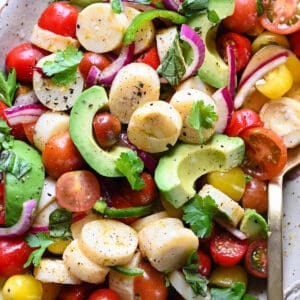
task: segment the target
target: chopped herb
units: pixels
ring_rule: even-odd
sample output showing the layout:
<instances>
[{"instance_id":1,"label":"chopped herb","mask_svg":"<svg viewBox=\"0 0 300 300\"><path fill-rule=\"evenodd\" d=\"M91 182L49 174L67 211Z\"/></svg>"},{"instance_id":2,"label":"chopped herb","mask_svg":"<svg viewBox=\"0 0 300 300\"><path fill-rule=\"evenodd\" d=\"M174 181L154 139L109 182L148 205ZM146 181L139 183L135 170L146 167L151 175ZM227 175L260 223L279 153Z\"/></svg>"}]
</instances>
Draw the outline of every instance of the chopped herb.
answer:
<instances>
[{"instance_id":1,"label":"chopped herb","mask_svg":"<svg viewBox=\"0 0 300 300\"><path fill-rule=\"evenodd\" d=\"M114 13L119 14L123 11L123 4L121 0L110 0L111 7Z\"/></svg>"},{"instance_id":2,"label":"chopped herb","mask_svg":"<svg viewBox=\"0 0 300 300\"><path fill-rule=\"evenodd\" d=\"M71 229L70 229L72 222L72 214L70 210L63 208L58 208L51 213L49 217L49 233L50 237L53 237L63 239L71 239L72 237Z\"/></svg>"},{"instance_id":3,"label":"chopped herb","mask_svg":"<svg viewBox=\"0 0 300 300\"><path fill-rule=\"evenodd\" d=\"M125 175L133 190L140 190L145 186L145 182L144 181L141 177L140 175L144 168L144 165L142 160L138 157L136 152L134 151L127 151L129 152L125 152L121 153L120 157L117 159L116 164L117 169L124 175Z\"/></svg>"},{"instance_id":4,"label":"chopped herb","mask_svg":"<svg viewBox=\"0 0 300 300\"><path fill-rule=\"evenodd\" d=\"M253 178L251 175L247 174L245 174L245 177L246 183L248 182L252 182L251 181Z\"/></svg>"},{"instance_id":5,"label":"chopped herb","mask_svg":"<svg viewBox=\"0 0 300 300\"><path fill-rule=\"evenodd\" d=\"M263 1L261 0L256 0L257 15L259 16L263 15L264 11Z\"/></svg>"},{"instance_id":6,"label":"chopped herb","mask_svg":"<svg viewBox=\"0 0 300 300\"><path fill-rule=\"evenodd\" d=\"M244 295L246 290L245 283L239 282L234 282L231 287L227 288L211 288L211 300L240 300L244 299Z\"/></svg>"},{"instance_id":7,"label":"chopped herb","mask_svg":"<svg viewBox=\"0 0 300 300\"><path fill-rule=\"evenodd\" d=\"M10 149L13 145L14 137L10 134L11 130L11 129L4 120L0 118L0 151L4 149Z\"/></svg>"},{"instance_id":8,"label":"chopped herb","mask_svg":"<svg viewBox=\"0 0 300 300\"><path fill-rule=\"evenodd\" d=\"M143 275L144 271L143 269L139 268L129 268L122 266L112 266L111 268L116 271L124 275L129 276L136 276Z\"/></svg>"},{"instance_id":9,"label":"chopped herb","mask_svg":"<svg viewBox=\"0 0 300 300\"><path fill-rule=\"evenodd\" d=\"M207 129L212 128L214 122L218 119L218 114L214 111L214 107L211 105L205 105L203 101L201 100L199 101L195 101L191 109L190 115L188 120L189 124L192 128L197 129L199 132L200 143L203 143L204 141L203 129Z\"/></svg>"},{"instance_id":10,"label":"chopped herb","mask_svg":"<svg viewBox=\"0 0 300 300\"><path fill-rule=\"evenodd\" d=\"M218 207L215 201L210 196L206 196L203 198L196 194L192 199L183 206L183 220L188 224L192 230L198 237L202 238L209 237L211 233L213 226L213 218L218 212Z\"/></svg>"},{"instance_id":11,"label":"chopped herb","mask_svg":"<svg viewBox=\"0 0 300 300\"><path fill-rule=\"evenodd\" d=\"M165 9L165 7L163 3L164 2L157 1L159 2L155 2L155 4L154 4L157 9Z\"/></svg>"},{"instance_id":12,"label":"chopped herb","mask_svg":"<svg viewBox=\"0 0 300 300\"><path fill-rule=\"evenodd\" d=\"M128 2L137 3L147 5L151 4L151 0L128 0Z\"/></svg>"},{"instance_id":13,"label":"chopped herb","mask_svg":"<svg viewBox=\"0 0 300 300\"><path fill-rule=\"evenodd\" d=\"M31 263L35 266L38 266L42 257L44 253L47 249L47 247L54 243L54 241L48 238L48 236L44 233L40 232L35 235L34 234L30 234L25 237L25 239L30 248L38 248L31 253L26 262L24 265L25 268L29 266Z\"/></svg>"},{"instance_id":14,"label":"chopped herb","mask_svg":"<svg viewBox=\"0 0 300 300\"><path fill-rule=\"evenodd\" d=\"M213 23L219 23L220 21L220 19L217 13L215 12L217 11L211 10L213 11L208 11L208 17L209 21L211 21Z\"/></svg>"},{"instance_id":15,"label":"chopped herb","mask_svg":"<svg viewBox=\"0 0 300 300\"><path fill-rule=\"evenodd\" d=\"M16 71L14 68L8 73L7 80L5 80L5 78L2 72L0 72L0 95L1 101L5 103L5 104L11 108L14 97L17 87L18 89L19 84L17 84L16 79Z\"/></svg>"},{"instance_id":16,"label":"chopped herb","mask_svg":"<svg viewBox=\"0 0 300 300\"><path fill-rule=\"evenodd\" d=\"M188 17L190 17L196 14L205 13L208 11L209 0L184 0L179 9L180 13Z\"/></svg>"},{"instance_id":17,"label":"chopped herb","mask_svg":"<svg viewBox=\"0 0 300 300\"><path fill-rule=\"evenodd\" d=\"M65 85L76 81L77 75L77 68L83 56L82 52L76 48L68 46L64 51L59 50L56 52L54 61L46 61L43 65L42 69L46 76L49 76L53 82L57 85Z\"/></svg>"}]
</instances>

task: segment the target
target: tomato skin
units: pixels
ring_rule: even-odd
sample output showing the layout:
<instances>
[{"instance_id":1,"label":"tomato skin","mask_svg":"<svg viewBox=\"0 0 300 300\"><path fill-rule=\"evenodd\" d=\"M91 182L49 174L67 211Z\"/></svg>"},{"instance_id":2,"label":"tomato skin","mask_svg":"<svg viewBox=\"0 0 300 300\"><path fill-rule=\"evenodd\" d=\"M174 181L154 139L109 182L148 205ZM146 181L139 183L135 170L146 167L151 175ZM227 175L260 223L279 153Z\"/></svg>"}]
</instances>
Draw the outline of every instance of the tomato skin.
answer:
<instances>
[{"instance_id":1,"label":"tomato skin","mask_svg":"<svg viewBox=\"0 0 300 300\"><path fill-rule=\"evenodd\" d=\"M276 133L269 129L260 127L251 127L246 129L241 132L240 137L244 140L246 147L246 151L244 160L241 166L245 173L246 173L261 180L268 180L277 175L281 172L286 164L287 160L287 149L282 140Z\"/></svg>"},{"instance_id":2,"label":"tomato skin","mask_svg":"<svg viewBox=\"0 0 300 300\"><path fill-rule=\"evenodd\" d=\"M232 31L238 33L245 33L254 29L258 20L257 13L256 0L235 0L235 6L234 11L232 15L224 19L222 23L229 31Z\"/></svg>"},{"instance_id":3,"label":"tomato skin","mask_svg":"<svg viewBox=\"0 0 300 300\"><path fill-rule=\"evenodd\" d=\"M226 129L226 134L229 136L239 136L243 130L244 130L251 127L263 127L263 122L260 117L258 113L248 108L243 108L245 109L240 109L236 111L232 114L231 120Z\"/></svg>"},{"instance_id":4,"label":"tomato skin","mask_svg":"<svg viewBox=\"0 0 300 300\"><path fill-rule=\"evenodd\" d=\"M148 262L142 261L138 266L144 270L143 275L137 276L134 279L134 293L139 295L138 299L143 300L149 300L147 299L156 300L166 300L168 296L168 290L165 284L164 274L160 272L153 268Z\"/></svg>"},{"instance_id":5,"label":"tomato skin","mask_svg":"<svg viewBox=\"0 0 300 300\"><path fill-rule=\"evenodd\" d=\"M300 30L292 34L288 35L288 39L290 44L291 51L292 50L299 59L300 55Z\"/></svg>"},{"instance_id":6,"label":"tomato skin","mask_svg":"<svg viewBox=\"0 0 300 300\"><path fill-rule=\"evenodd\" d=\"M57 200L61 207L69 209L73 212L81 212L86 211L92 208L96 201L100 198L101 194L100 185L97 178L94 174L89 171L83 170L78 171L73 171L64 173L63 175L59 177L56 183L56 196Z\"/></svg>"},{"instance_id":7,"label":"tomato skin","mask_svg":"<svg viewBox=\"0 0 300 300\"><path fill-rule=\"evenodd\" d=\"M150 47L146 52L142 54L137 58L136 62L144 63L150 66L154 69L156 70L160 64L160 60L158 55L157 48L155 47Z\"/></svg>"},{"instance_id":8,"label":"tomato skin","mask_svg":"<svg viewBox=\"0 0 300 300\"><path fill-rule=\"evenodd\" d=\"M108 148L114 145L119 139L119 135L121 131L121 124L119 120L113 115L107 112L101 112L96 114L93 120L93 128L95 137L100 147L104 148Z\"/></svg>"},{"instance_id":9,"label":"tomato skin","mask_svg":"<svg viewBox=\"0 0 300 300\"><path fill-rule=\"evenodd\" d=\"M118 300L120 299L118 295L114 290L107 288L102 288L104 289L99 289L94 291L88 298L88 300Z\"/></svg>"},{"instance_id":10,"label":"tomato skin","mask_svg":"<svg viewBox=\"0 0 300 300\"><path fill-rule=\"evenodd\" d=\"M247 250L248 245L246 240L240 240L236 238L226 231L221 233L217 233L215 237L211 240L210 245L210 252L213 259L215 263L221 266L232 266L236 264L241 261L245 254Z\"/></svg>"},{"instance_id":11,"label":"tomato skin","mask_svg":"<svg viewBox=\"0 0 300 300\"><path fill-rule=\"evenodd\" d=\"M237 72L246 67L251 57L251 44L250 40L246 37L234 32L227 32L219 37L218 42L219 50L221 54L225 61L228 61L226 49L228 45L232 45L233 47L236 63L236 70Z\"/></svg>"},{"instance_id":12,"label":"tomato skin","mask_svg":"<svg viewBox=\"0 0 300 300\"><path fill-rule=\"evenodd\" d=\"M33 249L29 247L23 237L19 237L15 238L0 238L0 258L1 256L0 265L0 277L8 277L14 275L23 273L29 269L23 269L23 266L27 260Z\"/></svg>"},{"instance_id":13,"label":"tomato skin","mask_svg":"<svg viewBox=\"0 0 300 300\"><path fill-rule=\"evenodd\" d=\"M4 225L6 223L5 220L5 207L4 190L4 183L2 180L0 183L0 225Z\"/></svg>"},{"instance_id":14,"label":"tomato skin","mask_svg":"<svg viewBox=\"0 0 300 300\"><path fill-rule=\"evenodd\" d=\"M34 145L34 139L33 141L34 135L35 126L36 122L32 122L30 123L24 123L22 124L24 132L28 141L32 144L30 145Z\"/></svg>"},{"instance_id":15,"label":"tomato skin","mask_svg":"<svg viewBox=\"0 0 300 300\"><path fill-rule=\"evenodd\" d=\"M256 277L261 278L267 278L267 263L268 265L267 258L267 241L265 240L261 240L259 241L255 241L250 244L247 251L245 258L245 267L248 273Z\"/></svg>"},{"instance_id":16,"label":"tomato skin","mask_svg":"<svg viewBox=\"0 0 300 300\"><path fill-rule=\"evenodd\" d=\"M38 21L38 26L43 29L48 30L59 35L73 37L71 38L76 38L76 25L78 13L77 9L71 5L67 3L63 2L54 2L47 7L43 12L40 17Z\"/></svg>"},{"instance_id":17,"label":"tomato skin","mask_svg":"<svg viewBox=\"0 0 300 300\"><path fill-rule=\"evenodd\" d=\"M70 136L69 132L66 131L53 136L46 143L44 148L42 152L42 160L45 167L46 172L53 178L57 178L66 172L80 169L84 166L84 161L79 152L73 143Z\"/></svg>"},{"instance_id":18,"label":"tomato skin","mask_svg":"<svg viewBox=\"0 0 300 300\"><path fill-rule=\"evenodd\" d=\"M100 54L92 52L85 52L79 64L79 70L83 77L86 79L90 70L91 66L95 66L101 70L102 70L110 65L111 61L102 54Z\"/></svg>"},{"instance_id":19,"label":"tomato skin","mask_svg":"<svg viewBox=\"0 0 300 300\"><path fill-rule=\"evenodd\" d=\"M199 273L204 276L207 277L210 275L211 269L212 264L210 256L208 255L203 251L199 249L197 252L197 254L199 258Z\"/></svg>"},{"instance_id":20,"label":"tomato skin","mask_svg":"<svg viewBox=\"0 0 300 300\"><path fill-rule=\"evenodd\" d=\"M91 288L92 287L88 284L82 283L84 284L74 285L63 285L62 289L59 295L58 300L84 300L89 295Z\"/></svg>"}]
</instances>

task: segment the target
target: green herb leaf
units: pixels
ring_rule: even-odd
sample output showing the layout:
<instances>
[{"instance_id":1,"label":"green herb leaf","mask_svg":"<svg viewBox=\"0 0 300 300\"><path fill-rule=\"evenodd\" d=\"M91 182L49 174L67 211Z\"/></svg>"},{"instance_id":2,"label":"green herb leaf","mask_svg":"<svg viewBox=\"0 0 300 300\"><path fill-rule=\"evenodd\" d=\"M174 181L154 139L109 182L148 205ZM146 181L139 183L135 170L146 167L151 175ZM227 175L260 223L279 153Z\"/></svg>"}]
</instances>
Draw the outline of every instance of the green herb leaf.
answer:
<instances>
[{"instance_id":1,"label":"green herb leaf","mask_svg":"<svg viewBox=\"0 0 300 300\"><path fill-rule=\"evenodd\" d=\"M259 16L263 15L264 11L263 1L261 0L256 0L257 15Z\"/></svg>"},{"instance_id":2,"label":"green herb leaf","mask_svg":"<svg viewBox=\"0 0 300 300\"><path fill-rule=\"evenodd\" d=\"M245 174L245 177L246 183L248 182L252 182L251 181L253 178L251 175L247 174Z\"/></svg>"},{"instance_id":3,"label":"green herb leaf","mask_svg":"<svg viewBox=\"0 0 300 300\"><path fill-rule=\"evenodd\" d=\"M201 143L205 142L204 141L203 129L207 129L212 128L214 121L218 120L218 116L214 109L215 108L211 105L205 105L203 101L201 100L199 101L195 101L192 106L190 114L188 120L190 126L195 129L199 131L200 144Z\"/></svg>"},{"instance_id":4,"label":"green herb leaf","mask_svg":"<svg viewBox=\"0 0 300 300\"><path fill-rule=\"evenodd\" d=\"M123 11L123 4L121 0L112 0L110 1L111 7L114 13L119 14Z\"/></svg>"},{"instance_id":5,"label":"green herb leaf","mask_svg":"<svg viewBox=\"0 0 300 300\"><path fill-rule=\"evenodd\" d=\"M234 282L231 287L227 288L211 288L211 300L239 300L243 299L243 295L244 295L246 290L245 283L239 282Z\"/></svg>"},{"instance_id":6,"label":"green herb leaf","mask_svg":"<svg viewBox=\"0 0 300 300\"><path fill-rule=\"evenodd\" d=\"M0 72L0 95L1 101L3 101L7 106L11 107L14 97L16 90L17 89L19 85L17 84L16 77L16 70L13 68L9 73L6 81L2 72Z\"/></svg>"},{"instance_id":7,"label":"green herb leaf","mask_svg":"<svg viewBox=\"0 0 300 300\"><path fill-rule=\"evenodd\" d=\"M155 8L160 9L165 9L165 4L164 6L163 2L159 2L161 1L157 2L154 3L155 7Z\"/></svg>"},{"instance_id":8,"label":"green herb leaf","mask_svg":"<svg viewBox=\"0 0 300 300\"><path fill-rule=\"evenodd\" d=\"M204 297L207 295L207 289L208 281L205 277L200 275L198 269L199 271L199 259L196 251L192 251L182 269L184 275L187 282L191 287L196 295L200 295Z\"/></svg>"},{"instance_id":9,"label":"green herb leaf","mask_svg":"<svg viewBox=\"0 0 300 300\"><path fill-rule=\"evenodd\" d=\"M71 239L72 237L71 229L70 229L72 222L72 214L70 210L63 208L58 208L51 213L49 217L49 233L50 237L53 237L63 239Z\"/></svg>"},{"instance_id":10,"label":"green herb leaf","mask_svg":"<svg viewBox=\"0 0 300 300\"><path fill-rule=\"evenodd\" d=\"M208 18L210 22L215 23L219 23L220 21L220 19L217 13L215 12L217 11L211 10L213 11L208 11Z\"/></svg>"},{"instance_id":11,"label":"green herb leaf","mask_svg":"<svg viewBox=\"0 0 300 300\"><path fill-rule=\"evenodd\" d=\"M249 294L245 294L242 299L245 300L257 300L259 299Z\"/></svg>"},{"instance_id":12,"label":"green herb leaf","mask_svg":"<svg viewBox=\"0 0 300 300\"><path fill-rule=\"evenodd\" d=\"M10 149L13 145L14 137L10 134L11 130L11 129L4 120L0 118L0 151L4 149Z\"/></svg>"},{"instance_id":13,"label":"green herb leaf","mask_svg":"<svg viewBox=\"0 0 300 300\"><path fill-rule=\"evenodd\" d=\"M210 196L206 196L203 198L197 195L188 202L183 206L183 220L189 225L192 230L198 237L202 238L209 237L211 233L213 226L213 218L218 212L218 207L214 200Z\"/></svg>"},{"instance_id":14,"label":"green herb leaf","mask_svg":"<svg viewBox=\"0 0 300 300\"><path fill-rule=\"evenodd\" d=\"M130 0L127 2L138 3L147 5L151 4L151 0Z\"/></svg>"},{"instance_id":15,"label":"green herb leaf","mask_svg":"<svg viewBox=\"0 0 300 300\"><path fill-rule=\"evenodd\" d=\"M141 190L145 185L145 184L144 180L140 177L140 173L143 171L144 167L143 161L138 157L136 152L134 151L127 151L129 152L125 152L121 153L120 157L117 159L116 164L117 169L123 174L125 175L130 184L132 189L135 190Z\"/></svg>"},{"instance_id":16,"label":"green herb leaf","mask_svg":"<svg viewBox=\"0 0 300 300\"><path fill-rule=\"evenodd\" d=\"M202 13L206 13L208 10L209 1L207 0L184 0L179 9L180 13L188 17L190 17L196 14Z\"/></svg>"},{"instance_id":17,"label":"green herb leaf","mask_svg":"<svg viewBox=\"0 0 300 300\"><path fill-rule=\"evenodd\" d=\"M56 85L65 85L71 83L75 81L77 76L77 68L83 56L82 52L76 48L68 46L64 51L59 50L56 52L54 61L46 61L43 65L42 69L46 76L49 76Z\"/></svg>"},{"instance_id":18,"label":"green herb leaf","mask_svg":"<svg viewBox=\"0 0 300 300\"><path fill-rule=\"evenodd\" d=\"M47 237L46 233L39 232L36 235L30 234L25 237L25 239L30 248L38 248L31 253L26 262L24 265L25 268L29 266L31 263L35 266L38 266L42 257L48 246L54 243L55 242Z\"/></svg>"},{"instance_id":19,"label":"green herb leaf","mask_svg":"<svg viewBox=\"0 0 300 300\"><path fill-rule=\"evenodd\" d=\"M136 276L143 275L144 271L143 269L139 268L129 268L122 266L113 266L110 268L124 275L129 276Z\"/></svg>"},{"instance_id":20,"label":"green herb leaf","mask_svg":"<svg viewBox=\"0 0 300 300\"><path fill-rule=\"evenodd\" d=\"M183 77L186 71L184 59L181 50L179 43L179 38L177 37L174 41L172 46L169 49L163 60L157 70L157 72L161 75L172 85L178 85Z\"/></svg>"}]
</instances>

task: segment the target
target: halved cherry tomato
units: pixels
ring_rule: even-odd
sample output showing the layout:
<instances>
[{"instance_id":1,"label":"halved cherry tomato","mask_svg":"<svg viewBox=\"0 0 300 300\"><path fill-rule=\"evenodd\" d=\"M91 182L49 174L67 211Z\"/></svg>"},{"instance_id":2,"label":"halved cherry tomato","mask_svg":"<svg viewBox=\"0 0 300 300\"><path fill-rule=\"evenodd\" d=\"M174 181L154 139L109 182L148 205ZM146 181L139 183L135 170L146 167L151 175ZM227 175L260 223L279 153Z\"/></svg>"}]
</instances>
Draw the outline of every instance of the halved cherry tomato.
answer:
<instances>
[{"instance_id":1,"label":"halved cherry tomato","mask_svg":"<svg viewBox=\"0 0 300 300\"><path fill-rule=\"evenodd\" d=\"M5 63L6 63L6 68L8 72L15 67L17 78L19 81L28 82L32 82L33 72L33 68L38 60L46 53L37 48L29 43L24 43L17 46L8 52Z\"/></svg>"},{"instance_id":2,"label":"halved cherry tomato","mask_svg":"<svg viewBox=\"0 0 300 300\"><path fill-rule=\"evenodd\" d=\"M290 34L295 32L300 29L300 18L298 6L300 1L296 0L270 0L268 1L264 1L265 6L264 9L264 14L261 20L261 23L263 27L271 32L282 34Z\"/></svg>"},{"instance_id":3,"label":"halved cherry tomato","mask_svg":"<svg viewBox=\"0 0 300 300\"><path fill-rule=\"evenodd\" d=\"M79 152L73 143L68 130L59 134L52 136L46 143L44 148L42 152L42 160L45 167L46 172L53 178L57 178L66 172L80 169L84 166L84 161Z\"/></svg>"},{"instance_id":4,"label":"halved cherry tomato","mask_svg":"<svg viewBox=\"0 0 300 300\"><path fill-rule=\"evenodd\" d=\"M100 54L92 52L85 52L80 62L79 67L80 72L84 78L85 79L86 79L91 67L94 66L95 66L101 70L102 70L110 65L111 62L110 62L108 58L107 58L102 54Z\"/></svg>"},{"instance_id":5,"label":"halved cherry tomato","mask_svg":"<svg viewBox=\"0 0 300 300\"><path fill-rule=\"evenodd\" d=\"M288 39L290 44L291 51L292 50L299 59L300 55L300 30L292 34L288 35Z\"/></svg>"},{"instance_id":6,"label":"halved cherry tomato","mask_svg":"<svg viewBox=\"0 0 300 300\"><path fill-rule=\"evenodd\" d=\"M244 141L246 145L246 151L244 160L241 166L246 173L252 176L256 177L261 180L268 180L277 175L281 172L286 164L287 160L287 149L282 140L276 133L269 129L260 127L252 127L242 131L240 136Z\"/></svg>"},{"instance_id":7,"label":"halved cherry tomato","mask_svg":"<svg viewBox=\"0 0 300 300\"><path fill-rule=\"evenodd\" d=\"M93 128L95 137L100 147L104 148L108 148L114 145L119 139L119 135L121 131L121 124L118 118L108 112L101 112L96 114L93 120Z\"/></svg>"},{"instance_id":8,"label":"halved cherry tomato","mask_svg":"<svg viewBox=\"0 0 300 300\"><path fill-rule=\"evenodd\" d=\"M227 232L220 232L222 233L217 233L210 243L210 252L215 263L222 266L231 266L236 264L241 261L245 254L247 250L248 245L246 240L240 240L235 237Z\"/></svg>"},{"instance_id":9,"label":"halved cherry tomato","mask_svg":"<svg viewBox=\"0 0 300 300\"><path fill-rule=\"evenodd\" d=\"M251 55L251 44L250 40L246 37L234 32L227 32L219 37L218 42L219 50L221 54L225 61L228 61L226 49L228 45L232 45L233 47L235 57L236 65L236 71L239 71L244 68L248 63L250 59Z\"/></svg>"},{"instance_id":10,"label":"halved cherry tomato","mask_svg":"<svg viewBox=\"0 0 300 300\"><path fill-rule=\"evenodd\" d=\"M0 184L0 225L4 225L5 223L5 207L4 190L4 183L1 179Z\"/></svg>"},{"instance_id":11,"label":"halved cherry tomato","mask_svg":"<svg viewBox=\"0 0 300 300\"><path fill-rule=\"evenodd\" d=\"M250 244L247 251L245 258L245 266L248 273L256 277L261 278L267 278L267 241L265 240L261 240L259 241L255 241Z\"/></svg>"},{"instance_id":12,"label":"halved cherry tomato","mask_svg":"<svg viewBox=\"0 0 300 300\"><path fill-rule=\"evenodd\" d=\"M114 290L107 288L102 288L104 289L99 289L94 291L88 298L88 300L120 300L119 296L118 295Z\"/></svg>"},{"instance_id":13,"label":"halved cherry tomato","mask_svg":"<svg viewBox=\"0 0 300 300\"><path fill-rule=\"evenodd\" d=\"M199 249L197 252L197 253L199 260L199 273L204 276L207 277L210 275L212 264L210 256L203 251Z\"/></svg>"},{"instance_id":14,"label":"halved cherry tomato","mask_svg":"<svg viewBox=\"0 0 300 300\"><path fill-rule=\"evenodd\" d=\"M75 7L67 3L63 2L54 2L49 5L43 12L40 17L38 21L38 26L44 29L63 36L68 36L76 38L76 26L78 11Z\"/></svg>"},{"instance_id":15,"label":"halved cherry tomato","mask_svg":"<svg viewBox=\"0 0 300 300\"><path fill-rule=\"evenodd\" d=\"M61 207L69 209L73 212L79 212L86 211L92 208L95 203L101 196L100 186L97 178L94 174L89 171L83 170L77 171L67 172L58 178L56 185L56 197L58 202Z\"/></svg>"},{"instance_id":16,"label":"halved cherry tomato","mask_svg":"<svg viewBox=\"0 0 300 300\"><path fill-rule=\"evenodd\" d=\"M143 275L137 276L134 279L134 291L135 295L137 295L136 299L147 300L149 299L154 300L166 300L168 297L168 289L165 284L164 274L154 269L147 261L143 261L139 264L139 268L142 268L144 271Z\"/></svg>"},{"instance_id":17,"label":"halved cherry tomato","mask_svg":"<svg viewBox=\"0 0 300 300\"><path fill-rule=\"evenodd\" d=\"M155 47L151 47L144 53L139 56L136 61L142 63L144 63L150 66L156 70L160 64L160 60L158 55L157 48Z\"/></svg>"},{"instance_id":18,"label":"halved cherry tomato","mask_svg":"<svg viewBox=\"0 0 300 300\"><path fill-rule=\"evenodd\" d=\"M242 131L248 128L253 127L262 127L263 123L258 113L257 113L253 110L246 108L242 109L240 109L236 111L232 114L231 120L226 129L226 134L229 136L239 136Z\"/></svg>"}]
</instances>

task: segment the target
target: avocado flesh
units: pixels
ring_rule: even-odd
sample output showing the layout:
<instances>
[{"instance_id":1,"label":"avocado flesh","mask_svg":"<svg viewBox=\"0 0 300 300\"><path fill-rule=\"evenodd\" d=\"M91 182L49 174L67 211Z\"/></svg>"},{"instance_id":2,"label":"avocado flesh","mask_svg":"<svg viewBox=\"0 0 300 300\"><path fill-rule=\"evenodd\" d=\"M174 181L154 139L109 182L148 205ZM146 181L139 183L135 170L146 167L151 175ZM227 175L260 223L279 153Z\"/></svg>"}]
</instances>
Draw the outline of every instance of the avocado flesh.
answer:
<instances>
[{"instance_id":1,"label":"avocado flesh","mask_svg":"<svg viewBox=\"0 0 300 300\"><path fill-rule=\"evenodd\" d=\"M201 176L213 171L220 171L228 170L239 165L243 160L245 149L244 142L239 137L230 137L220 134L215 134L207 144L202 145L180 144L176 145L171 151L161 158L155 171L155 181L164 198L172 204L176 208L180 207L197 193L194 187L195 181Z\"/></svg>"},{"instance_id":2,"label":"avocado flesh","mask_svg":"<svg viewBox=\"0 0 300 300\"><path fill-rule=\"evenodd\" d=\"M15 140L13 146L10 150L14 152L21 158L27 161L31 164L31 170L18 179L13 175L9 173L5 173L5 218L7 226L11 226L18 222L23 208L23 203L30 199L34 199L39 202L43 186L45 175L44 169L41 158L40 154L33 148L27 144L21 141Z\"/></svg>"},{"instance_id":3,"label":"avocado flesh","mask_svg":"<svg viewBox=\"0 0 300 300\"><path fill-rule=\"evenodd\" d=\"M264 218L258 213L253 209L247 209L246 208L245 213L240 225L240 231L244 233L248 238L250 240L266 239L268 236L269 229L268 224Z\"/></svg>"},{"instance_id":4,"label":"avocado flesh","mask_svg":"<svg viewBox=\"0 0 300 300\"><path fill-rule=\"evenodd\" d=\"M107 107L108 101L105 89L99 86L94 86L84 91L77 99L71 111L69 129L71 138L84 159L89 165L92 168L101 175L109 177L120 177L125 176L117 170L115 162L120 156L121 152L132 151L125 147L115 146L108 150L104 150L99 146L94 138L93 131L93 120L95 115L98 111Z\"/></svg>"}]
</instances>

